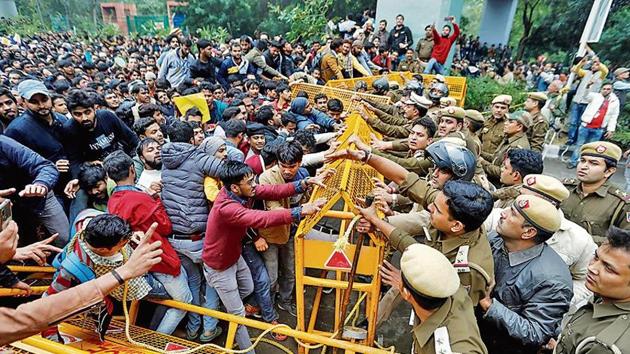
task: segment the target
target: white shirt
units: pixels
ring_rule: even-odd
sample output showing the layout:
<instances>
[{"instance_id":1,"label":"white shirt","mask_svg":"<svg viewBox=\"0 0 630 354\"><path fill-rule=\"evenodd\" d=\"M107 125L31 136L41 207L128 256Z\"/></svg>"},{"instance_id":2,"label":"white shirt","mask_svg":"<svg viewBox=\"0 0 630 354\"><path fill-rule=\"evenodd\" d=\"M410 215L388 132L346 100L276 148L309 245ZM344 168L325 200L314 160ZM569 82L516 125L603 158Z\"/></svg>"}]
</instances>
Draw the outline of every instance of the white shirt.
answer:
<instances>
[{"instance_id":1,"label":"white shirt","mask_svg":"<svg viewBox=\"0 0 630 354\"><path fill-rule=\"evenodd\" d=\"M161 170L149 170L145 169L140 176L136 184L136 186L144 190L144 191L148 191L152 182L159 182L161 179Z\"/></svg>"}]
</instances>

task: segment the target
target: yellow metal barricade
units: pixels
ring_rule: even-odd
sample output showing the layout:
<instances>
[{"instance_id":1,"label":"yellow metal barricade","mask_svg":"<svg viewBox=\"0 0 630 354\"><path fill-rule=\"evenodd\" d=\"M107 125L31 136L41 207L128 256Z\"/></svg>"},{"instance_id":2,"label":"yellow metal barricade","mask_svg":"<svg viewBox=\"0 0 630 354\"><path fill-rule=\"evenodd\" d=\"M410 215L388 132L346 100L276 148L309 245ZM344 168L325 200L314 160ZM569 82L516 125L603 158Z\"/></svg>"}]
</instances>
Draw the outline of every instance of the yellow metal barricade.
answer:
<instances>
[{"instance_id":1,"label":"yellow metal barricade","mask_svg":"<svg viewBox=\"0 0 630 354\"><path fill-rule=\"evenodd\" d=\"M31 286L32 294L35 295L40 295L48 289L52 275L57 270L52 267L28 266L21 266L9 265L8 269L15 273L32 273L20 278L25 282ZM11 288L0 288L0 297L11 297L25 294L25 291Z\"/></svg>"},{"instance_id":2,"label":"yellow metal barricade","mask_svg":"<svg viewBox=\"0 0 630 354\"><path fill-rule=\"evenodd\" d=\"M352 101L351 97L355 94L363 98L367 98L374 102L385 104L389 104L391 100L389 97L369 94L352 92L354 91L339 88L303 83L296 83L291 85L292 97L295 98L298 92L302 91L306 92L310 103L314 105L314 96L323 92L329 99L334 98L341 100L344 106L344 111L351 111L355 109L356 102Z\"/></svg>"},{"instance_id":3,"label":"yellow metal barricade","mask_svg":"<svg viewBox=\"0 0 630 354\"><path fill-rule=\"evenodd\" d=\"M376 329L376 318L380 289L379 267L383 260L385 243L375 235L369 235L367 244L362 245L361 252L356 269L356 274L366 276L362 282L353 282L352 289L348 289L348 270L331 270L326 264L334 251L338 251L334 242L307 238L308 232L323 218L339 219L341 225L338 237L342 237L351 226L349 222L357 216L354 212L357 201L364 198L374 187L373 177L382 181L382 176L369 166L353 160L338 160L325 167L334 168L337 172L325 181L327 188L316 187L311 196L311 201L324 198L326 203L318 213L303 219L296 233L295 239L297 326L297 330L329 336L341 333L345 324L341 322L344 316L341 312L342 306L343 291L355 291L365 295L364 316L368 321L367 338L357 343L371 346L374 341ZM357 113L353 113L346 119L347 129L338 139L341 143L338 149L355 148L348 138L353 135L358 136L362 141L369 143L370 133L380 137ZM334 323L333 331L325 331L316 327L322 295L323 286L336 289ZM316 293L311 309L310 315L306 316L306 308L304 291L305 287L316 287ZM356 246L351 240L343 250L349 259L353 258ZM306 269L321 273L320 277L306 275ZM326 275L329 271L335 274L335 279L327 279ZM300 348L300 353L308 352L308 349ZM355 309L362 304L355 304Z\"/></svg>"},{"instance_id":4,"label":"yellow metal barricade","mask_svg":"<svg viewBox=\"0 0 630 354\"><path fill-rule=\"evenodd\" d=\"M392 81L396 81L401 87L408 81L412 80L412 72L394 72L387 74L370 76L366 77L362 77L347 79L334 80L330 80L326 82L326 86L346 89L353 90L357 83L357 82L362 81L367 83L369 90L372 86L372 83L377 80L384 77L386 78L388 82Z\"/></svg>"},{"instance_id":5,"label":"yellow metal barricade","mask_svg":"<svg viewBox=\"0 0 630 354\"><path fill-rule=\"evenodd\" d=\"M386 77L388 81L396 81L402 86L407 82L411 80L413 74L410 72L394 72L390 74L339 80L330 80L326 83L326 87L330 87L341 88L349 90L353 90L358 81L363 81L367 83L369 88L371 88L372 83L379 78ZM455 98L458 106L463 107L465 102L466 94L466 78L457 76L445 76L446 84L449 89L449 97ZM423 78L423 83L426 89L427 88L436 75L426 74L420 74Z\"/></svg>"}]
</instances>

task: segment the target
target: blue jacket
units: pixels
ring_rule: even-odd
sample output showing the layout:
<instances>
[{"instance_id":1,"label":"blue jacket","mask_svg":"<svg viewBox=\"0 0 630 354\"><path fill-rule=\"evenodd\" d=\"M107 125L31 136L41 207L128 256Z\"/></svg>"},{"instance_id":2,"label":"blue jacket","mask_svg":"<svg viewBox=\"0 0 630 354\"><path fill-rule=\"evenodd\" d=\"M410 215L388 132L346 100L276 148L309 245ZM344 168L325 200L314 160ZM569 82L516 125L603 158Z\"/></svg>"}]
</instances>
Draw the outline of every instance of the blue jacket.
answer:
<instances>
[{"instance_id":1,"label":"blue jacket","mask_svg":"<svg viewBox=\"0 0 630 354\"><path fill-rule=\"evenodd\" d=\"M16 188L17 191L22 190L26 184L40 184L46 186L50 192L58 181L59 173L54 164L44 158L29 148L6 136L0 134L0 189ZM31 203L33 208L39 208L43 206L44 198L19 198L15 201L23 201ZM17 193L10 197L16 197Z\"/></svg>"},{"instance_id":2,"label":"blue jacket","mask_svg":"<svg viewBox=\"0 0 630 354\"><path fill-rule=\"evenodd\" d=\"M57 113L53 113L53 120L52 125L48 125L44 120L37 118L28 110L21 115L13 120L6 129L5 135L36 152L44 158L54 162L61 159L68 159L63 144L64 131L63 130L63 124L69 119Z\"/></svg>"},{"instance_id":3,"label":"blue jacket","mask_svg":"<svg viewBox=\"0 0 630 354\"><path fill-rule=\"evenodd\" d=\"M161 150L163 166L161 175L163 186L161 197L172 224L174 234L185 235L192 235L205 232L206 225L209 212L208 205L204 191L203 183L206 176L216 177L222 162L191 145L184 143L166 143Z\"/></svg>"},{"instance_id":4,"label":"blue jacket","mask_svg":"<svg viewBox=\"0 0 630 354\"><path fill-rule=\"evenodd\" d=\"M217 77L219 82L226 90L230 87L228 77L232 75L236 75L242 81L246 79L247 75L256 75L256 70L255 66L250 63L242 56L242 61L240 66L235 63L232 57L226 57L221 64Z\"/></svg>"},{"instance_id":5,"label":"blue jacket","mask_svg":"<svg viewBox=\"0 0 630 354\"><path fill-rule=\"evenodd\" d=\"M493 254L496 285L492 293L493 302L485 314L480 324L480 330L490 353L505 352L505 348L511 348L511 353L517 354L534 353L559 332L559 326L564 314L568 311L573 292L571 275L565 263L555 251L544 242L526 250L508 253L504 246L503 239L494 231L487 234Z\"/></svg>"},{"instance_id":6,"label":"blue jacket","mask_svg":"<svg viewBox=\"0 0 630 354\"><path fill-rule=\"evenodd\" d=\"M334 120L324 113L316 109L312 108L310 113L306 114L304 111L308 103L307 99L303 97L296 97L291 103L290 111L296 115L297 125L297 129L304 129L308 126L312 124L316 124L324 129L329 131L333 130Z\"/></svg>"}]
</instances>

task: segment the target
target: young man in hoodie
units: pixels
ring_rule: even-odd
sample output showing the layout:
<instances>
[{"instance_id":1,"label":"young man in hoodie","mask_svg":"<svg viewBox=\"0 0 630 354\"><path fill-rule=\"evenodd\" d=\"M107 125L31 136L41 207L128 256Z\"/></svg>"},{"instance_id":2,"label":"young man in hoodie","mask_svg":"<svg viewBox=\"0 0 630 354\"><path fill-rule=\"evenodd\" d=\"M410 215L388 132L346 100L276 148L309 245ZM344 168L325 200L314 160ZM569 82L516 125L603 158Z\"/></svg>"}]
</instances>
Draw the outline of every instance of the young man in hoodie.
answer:
<instances>
[{"instance_id":1,"label":"young man in hoodie","mask_svg":"<svg viewBox=\"0 0 630 354\"><path fill-rule=\"evenodd\" d=\"M169 238L169 242L177 252L188 277L188 284L193 296L192 304L201 305L200 297L202 289L201 256L204 233L208 216L208 205L204 191L204 180L206 176L217 176L217 172L222 162L214 157L208 155L193 145L193 128L185 122L174 122L169 128L170 143L164 145L161 152L162 160L162 202L172 223L173 233ZM219 334L216 319L204 316L203 331L199 340L206 342L211 340ZM190 313L187 328L187 339L195 339L202 325L200 315ZM204 307L215 308L218 298L213 288L207 288Z\"/></svg>"},{"instance_id":2,"label":"young man in hoodie","mask_svg":"<svg viewBox=\"0 0 630 354\"><path fill-rule=\"evenodd\" d=\"M324 113L312 107L312 106L308 99L303 97L296 97L291 103L290 112L296 115L297 125L298 130L304 129L313 130L318 132L322 129L322 132L328 131L339 130L341 125L336 124L334 119L333 119Z\"/></svg>"}]
</instances>

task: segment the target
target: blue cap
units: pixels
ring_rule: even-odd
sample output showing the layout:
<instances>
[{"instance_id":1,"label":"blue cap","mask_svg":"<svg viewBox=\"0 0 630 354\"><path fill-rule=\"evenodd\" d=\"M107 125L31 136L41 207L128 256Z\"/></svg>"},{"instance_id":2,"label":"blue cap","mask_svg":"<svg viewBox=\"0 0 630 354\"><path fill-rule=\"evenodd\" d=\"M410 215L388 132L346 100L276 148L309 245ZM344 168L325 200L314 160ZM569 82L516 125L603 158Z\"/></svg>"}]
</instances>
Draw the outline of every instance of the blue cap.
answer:
<instances>
[{"instance_id":1,"label":"blue cap","mask_svg":"<svg viewBox=\"0 0 630 354\"><path fill-rule=\"evenodd\" d=\"M38 94L43 94L47 96L51 96L49 92L45 85L40 81L31 79L27 79L19 83L17 88L19 95L29 101L33 95Z\"/></svg>"}]
</instances>

